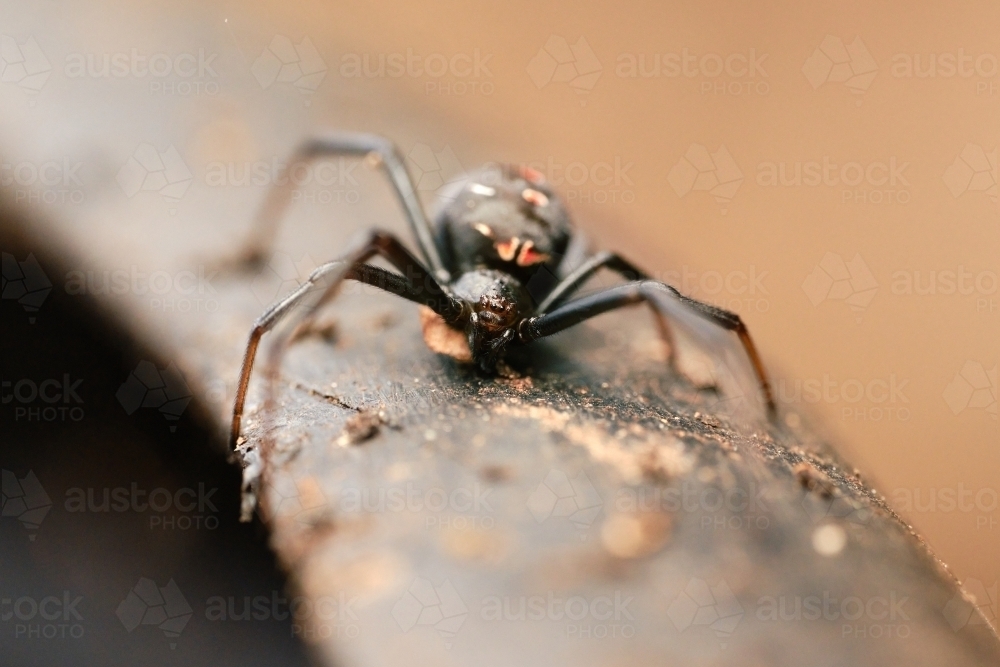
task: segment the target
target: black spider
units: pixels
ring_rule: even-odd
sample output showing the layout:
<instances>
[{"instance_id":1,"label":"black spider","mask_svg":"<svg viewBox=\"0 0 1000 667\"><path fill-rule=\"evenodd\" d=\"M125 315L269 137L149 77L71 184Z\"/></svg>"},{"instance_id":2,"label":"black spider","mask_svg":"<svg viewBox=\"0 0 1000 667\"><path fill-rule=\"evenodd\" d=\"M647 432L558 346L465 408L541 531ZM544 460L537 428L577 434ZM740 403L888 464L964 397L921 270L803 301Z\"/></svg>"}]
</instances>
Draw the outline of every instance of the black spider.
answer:
<instances>
[{"instance_id":1,"label":"black spider","mask_svg":"<svg viewBox=\"0 0 1000 667\"><path fill-rule=\"evenodd\" d=\"M307 324L345 278L366 283L423 305L424 336L431 349L473 362L486 372L494 371L508 349L558 332L607 311L644 301L653 308L661 333L670 349L668 361L673 368L676 356L671 321L698 337L719 339L720 329L736 334L752 366L769 418L777 414L767 375L747 330L738 315L685 296L669 285L649 279L645 273L616 253L600 252L587 257L581 236L575 233L566 209L539 172L526 168L488 166L456 184L448 205L440 212L432 228L420 204L411 179L394 144L376 135L347 133L309 140L296 152L292 164L334 154L367 156L385 168L416 236L425 263L421 263L392 233L371 230L344 258L319 266L299 288L267 309L254 324L244 356L231 426L231 447L237 447L247 389L260 338L317 287L323 291L299 319L299 327ZM242 262L259 265L268 257L281 215L291 196L291 181L271 191L255 223L252 240ZM603 267L628 278L628 283L566 302L585 281ZM402 273L396 273L365 263L378 254ZM290 332L274 343L278 354L290 342Z\"/></svg>"}]
</instances>

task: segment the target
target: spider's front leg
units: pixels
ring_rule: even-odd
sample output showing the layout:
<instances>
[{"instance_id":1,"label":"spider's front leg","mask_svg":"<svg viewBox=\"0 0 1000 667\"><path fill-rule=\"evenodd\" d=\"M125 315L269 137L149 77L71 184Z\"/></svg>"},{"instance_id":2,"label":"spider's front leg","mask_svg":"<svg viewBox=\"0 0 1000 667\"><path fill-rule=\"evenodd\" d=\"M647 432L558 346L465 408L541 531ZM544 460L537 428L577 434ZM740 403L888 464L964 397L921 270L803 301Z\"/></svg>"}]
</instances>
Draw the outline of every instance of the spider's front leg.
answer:
<instances>
[{"instance_id":1,"label":"spider's front leg","mask_svg":"<svg viewBox=\"0 0 1000 667\"><path fill-rule=\"evenodd\" d=\"M300 330L313 318L320 307L334 297L344 278L366 283L428 307L449 323L459 323L465 314L463 304L446 292L427 270L395 236L385 232L373 231L367 233L344 258L324 264L314 270L307 280L289 295L269 307L256 321L251 331L243 359L236 395L230 433L230 447L235 450L240 437L241 421L250 379L261 338L316 292L321 294L298 319L294 326L287 327L273 343L273 354L269 355L267 374L272 380L276 375L280 358L294 331ZM403 276L364 263L376 255L381 256L402 272Z\"/></svg>"},{"instance_id":2,"label":"spider's front leg","mask_svg":"<svg viewBox=\"0 0 1000 667\"><path fill-rule=\"evenodd\" d=\"M751 365L766 407L768 418L774 421L778 415L772 389L765 369L748 331L739 315L685 296L669 285L650 280L632 282L574 300L543 314L524 320L519 327L519 338L522 343L551 335L608 311L645 301L664 315L668 315L695 336L714 338L712 328L717 327L735 333Z\"/></svg>"},{"instance_id":3,"label":"spider's front leg","mask_svg":"<svg viewBox=\"0 0 1000 667\"><path fill-rule=\"evenodd\" d=\"M643 271L617 253L602 251L586 258L569 271L538 306L536 313L540 315L547 313L561 305L589 279L602 268L616 272L627 280L646 280L650 277ZM671 371L678 372L676 358L676 342L666 314L654 303L650 303L662 340L667 347L667 361Z\"/></svg>"}]
</instances>

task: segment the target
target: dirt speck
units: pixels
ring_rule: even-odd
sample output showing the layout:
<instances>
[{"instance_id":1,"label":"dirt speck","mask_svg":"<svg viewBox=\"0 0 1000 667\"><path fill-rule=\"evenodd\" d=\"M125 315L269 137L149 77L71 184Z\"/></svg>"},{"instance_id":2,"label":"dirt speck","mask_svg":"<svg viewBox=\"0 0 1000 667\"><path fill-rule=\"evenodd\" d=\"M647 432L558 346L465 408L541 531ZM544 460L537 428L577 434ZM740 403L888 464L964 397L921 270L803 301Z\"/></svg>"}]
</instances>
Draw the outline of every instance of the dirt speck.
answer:
<instances>
[{"instance_id":1,"label":"dirt speck","mask_svg":"<svg viewBox=\"0 0 1000 667\"><path fill-rule=\"evenodd\" d=\"M512 469L506 466L500 465L485 465L480 470L480 475L484 481L491 483L502 483L508 481L514 477L514 473Z\"/></svg>"},{"instance_id":2,"label":"dirt speck","mask_svg":"<svg viewBox=\"0 0 1000 667\"><path fill-rule=\"evenodd\" d=\"M362 409L346 421L343 431L335 443L341 446L357 445L376 436L382 426L386 421L383 411Z\"/></svg>"},{"instance_id":3,"label":"dirt speck","mask_svg":"<svg viewBox=\"0 0 1000 667\"><path fill-rule=\"evenodd\" d=\"M824 473L812 464L807 461L802 461L793 468L794 474L802 487L811 492L817 494L824 499L828 499L834 496L836 492L836 487L832 480Z\"/></svg>"}]
</instances>

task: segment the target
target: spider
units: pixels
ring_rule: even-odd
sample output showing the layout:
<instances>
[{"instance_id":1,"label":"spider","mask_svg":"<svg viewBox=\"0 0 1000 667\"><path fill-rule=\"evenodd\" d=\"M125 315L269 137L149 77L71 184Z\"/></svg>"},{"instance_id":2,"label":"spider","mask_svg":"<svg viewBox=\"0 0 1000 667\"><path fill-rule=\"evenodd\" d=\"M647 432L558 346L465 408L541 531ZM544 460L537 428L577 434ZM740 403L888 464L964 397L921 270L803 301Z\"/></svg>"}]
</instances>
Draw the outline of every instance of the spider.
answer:
<instances>
[{"instance_id":1,"label":"spider","mask_svg":"<svg viewBox=\"0 0 1000 667\"><path fill-rule=\"evenodd\" d=\"M565 206L540 173L528 167L487 166L454 184L433 226L425 214L399 150L386 138L371 134L339 133L307 140L293 155L291 165L327 156L361 156L383 168L393 186L417 240L422 262L392 233L371 229L339 259L317 267L300 287L268 308L254 323L244 355L231 424L230 447L239 445L242 413L260 339L312 293L321 293L300 315L297 324L273 342L275 359L335 293L344 280L360 281L419 304L425 341L431 349L473 363L486 373L494 373L508 350L551 335L608 311L643 302L651 307L668 351L667 363L676 371L675 323L694 337L725 344L735 334L749 361L769 418L775 419L776 407L765 369L744 323L738 315L684 295L668 284L651 280L647 274L617 253L604 251L588 255L581 235L575 232ZM289 184L271 189L255 221L250 242L239 260L246 265L259 265L269 257L280 218L292 197ZM617 272L629 282L571 300L584 282L602 268ZM401 273L395 273L366 262L379 255ZM270 360L275 373L277 360Z\"/></svg>"}]
</instances>

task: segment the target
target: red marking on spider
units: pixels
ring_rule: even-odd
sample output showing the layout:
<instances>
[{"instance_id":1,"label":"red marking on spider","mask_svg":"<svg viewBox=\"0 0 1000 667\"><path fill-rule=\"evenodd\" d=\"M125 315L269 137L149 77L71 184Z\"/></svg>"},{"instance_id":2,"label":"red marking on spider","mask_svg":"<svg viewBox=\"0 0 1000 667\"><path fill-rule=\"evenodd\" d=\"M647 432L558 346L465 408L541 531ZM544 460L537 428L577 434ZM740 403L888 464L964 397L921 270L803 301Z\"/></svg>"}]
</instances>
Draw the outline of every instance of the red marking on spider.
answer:
<instances>
[{"instance_id":1,"label":"red marking on spider","mask_svg":"<svg viewBox=\"0 0 1000 667\"><path fill-rule=\"evenodd\" d=\"M522 191L522 196L524 200L536 206L544 206L548 204L548 197L542 192L530 188Z\"/></svg>"},{"instance_id":2,"label":"red marking on spider","mask_svg":"<svg viewBox=\"0 0 1000 667\"><path fill-rule=\"evenodd\" d=\"M498 242L494 244L497 251L500 257L503 261L509 261L513 260L517 252L520 241L516 236L506 242Z\"/></svg>"},{"instance_id":3,"label":"red marking on spider","mask_svg":"<svg viewBox=\"0 0 1000 667\"><path fill-rule=\"evenodd\" d=\"M527 181L534 184L540 184L546 181L542 173L528 166L522 166L518 168L518 173Z\"/></svg>"},{"instance_id":4,"label":"red marking on spider","mask_svg":"<svg viewBox=\"0 0 1000 667\"><path fill-rule=\"evenodd\" d=\"M522 246L520 252L517 257L516 263L520 266L529 266L545 262L549 260L549 255L535 251L533 242L527 239Z\"/></svg>"}]
</instances>

